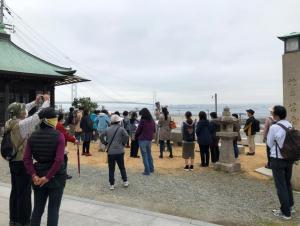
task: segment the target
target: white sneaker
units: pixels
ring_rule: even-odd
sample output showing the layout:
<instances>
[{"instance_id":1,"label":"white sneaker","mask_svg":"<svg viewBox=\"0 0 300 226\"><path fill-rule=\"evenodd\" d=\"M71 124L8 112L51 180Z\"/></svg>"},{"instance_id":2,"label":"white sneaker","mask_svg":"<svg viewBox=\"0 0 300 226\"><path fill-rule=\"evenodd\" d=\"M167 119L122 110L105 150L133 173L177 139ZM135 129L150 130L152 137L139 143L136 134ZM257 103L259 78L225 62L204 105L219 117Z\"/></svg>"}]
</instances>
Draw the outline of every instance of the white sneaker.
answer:
<instances>
[{"instance_id":1,"label":"white sneaker","mask_svg":"<svg viewBox=\"0 0 300 226\"><path fill-rule=\"evenodd\" d=\"M282 219L286 220L290 220L293 218L290 216L286 216L281 212L283 211L279 210L273 209L275 210L272 210L273 215Z\"/></svg>"},{"instance_id":2,"label":"white sneaker","mask_svg":"<svg viewBox=\"0 0 300 226\"><path fill-rule=\"evenodd\" d=\"M291 207L291 212L292 214L296 213L296 210L294 206Z\"/></svg>"},{"instance_id":3,"label":"white sneaker","mask_svg":"<svg viewBox=\"0 0 300 226\"><path fill-rule=\"evenodd\" d=\"M114 185L110 185L110 188L108 189L113 190L115 189L115 186Z\"/></svg>"},{"instance_id":4,"label":"white sneaker","mask_svg":"<svg viewBox=\"0 0 300 226\"><path fill-rule=\"evenodd\" d=\"M127 181L126 180L123 184L124 187L128 187L129 186L129 182Z\"/></svg>"}]
</instances>

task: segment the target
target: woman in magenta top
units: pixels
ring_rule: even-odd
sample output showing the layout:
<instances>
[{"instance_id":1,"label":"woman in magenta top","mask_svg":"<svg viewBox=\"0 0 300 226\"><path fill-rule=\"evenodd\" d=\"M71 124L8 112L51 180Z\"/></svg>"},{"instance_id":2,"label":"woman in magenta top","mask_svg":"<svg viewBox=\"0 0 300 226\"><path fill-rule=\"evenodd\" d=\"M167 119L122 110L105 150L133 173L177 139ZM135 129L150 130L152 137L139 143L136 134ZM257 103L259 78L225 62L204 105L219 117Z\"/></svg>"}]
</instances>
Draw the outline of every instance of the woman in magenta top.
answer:
<instances>
[{"instance_id":1,"label":"woman in magenta top","mask_svg":"<svg viewBox=\"0 0 300 226\"><path fill-rule=\"evenodd\" d=\"M141 120L137 129L136 134L136 138L139 142L139 144L141 151L142 156L144 165L144 170L143 175L149 175L154 172L153 157L152 159L151 149L151 145L154 133L155 133L155 123L152 117L150 112L147 108L143 108L139 113L141 117Z\"/></svg>"},{"instance_id":2,"label":"woman in magenta top","mask_svg":"<svg viewBox=\"0 0 300 226\"><path fill-rule=\"evenodd\" d=\"M42 216L48 198L49 199L48 210L47 226L58 226L59 210L66 180L66 168L64 162L65 139L63 134L56 130L57 118L54 109L50 108L45 108L40 114L42 121L38 130L34 132L28 140L23 160L26 169L32 178L34 194L34 207L31 219L31 226L40 226ZM32 162L34 158L35 163Z\"/></svg>"}]
</instances>

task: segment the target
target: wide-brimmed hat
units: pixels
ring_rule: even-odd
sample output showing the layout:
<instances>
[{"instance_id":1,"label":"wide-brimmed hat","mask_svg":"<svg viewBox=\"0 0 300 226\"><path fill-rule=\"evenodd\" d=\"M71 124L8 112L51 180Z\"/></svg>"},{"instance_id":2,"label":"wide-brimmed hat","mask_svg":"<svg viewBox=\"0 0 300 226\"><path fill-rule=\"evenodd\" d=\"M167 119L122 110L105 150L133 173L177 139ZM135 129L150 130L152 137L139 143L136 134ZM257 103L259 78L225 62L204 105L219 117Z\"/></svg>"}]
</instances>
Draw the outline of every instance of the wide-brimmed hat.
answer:
<instances>
[{"instance_id":1,"label":"wide-brimmed hat","mask_svg":"<svg viewBox=\"0 0 300 226\"><path fill-rule=\"evenodd\" d=\"M249 109L245 111L253 115L255 112L254 110L250 109Z\"/></svg>"},{"instance_id":2,"label":"wide-brimmed hat","mask_svg":"<svg viewBox=\"0 0 300 226\"><path fill-rule=\"evenodd\" d=\"M111 123L112 123L120 122L124 119L116 114L113 114L111 117Z\"/></svg>"}]
</instances>

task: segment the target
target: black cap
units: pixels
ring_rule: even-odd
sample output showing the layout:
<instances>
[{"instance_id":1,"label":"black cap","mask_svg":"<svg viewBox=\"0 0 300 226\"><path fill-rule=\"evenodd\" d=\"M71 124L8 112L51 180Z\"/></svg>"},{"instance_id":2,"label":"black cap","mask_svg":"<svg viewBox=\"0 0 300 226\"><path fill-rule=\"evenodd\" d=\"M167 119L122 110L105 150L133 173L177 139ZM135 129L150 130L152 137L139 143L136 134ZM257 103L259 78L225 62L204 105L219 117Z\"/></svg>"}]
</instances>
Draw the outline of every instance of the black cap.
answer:
<instances>
[{"instance_id":1,"label":"black cap","mask_svg":"<svg viewBox=\"0 0 300 226\"><path fill-rule=\"evenodd\" d=\"M38 114L40 119L42 119L47 118L45 119L56 118L57 116L56 111L52 108L51 107L47 107L47 108L41 110Z\"/></svg>"},{"instance_id":2,"label":"black cap","mask_svg":"<svg viewBox=\"0 0 300 226\"><path fill-rule=\"evenodd\" d=\"M245 111L251 114L254 115L255 111L251 109L249 109L247 110Z\"/></svg>"}]
</instances>

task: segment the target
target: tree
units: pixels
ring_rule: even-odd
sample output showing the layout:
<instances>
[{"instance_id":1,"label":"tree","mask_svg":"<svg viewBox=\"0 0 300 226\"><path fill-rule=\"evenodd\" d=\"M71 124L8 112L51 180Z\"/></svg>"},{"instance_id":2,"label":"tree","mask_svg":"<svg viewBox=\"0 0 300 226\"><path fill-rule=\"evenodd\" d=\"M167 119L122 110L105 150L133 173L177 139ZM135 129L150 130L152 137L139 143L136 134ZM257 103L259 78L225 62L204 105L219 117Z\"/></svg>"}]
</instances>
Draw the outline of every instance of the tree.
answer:
<instances>
[{"instance_id":1,"label":"tree","mask_svg":"<svg viewBox=\"0 0 300 226\"><path fill-rule=\"evenodd\" d=\"M93 111L97 109L98 108L98 104L96 102L92 102L90 97L81 97L79 98L74 98L74 101L72 102L72 106L76 108L81 108L79 107L86 109L90 111Z\"/></svg>"}]
</instances>

